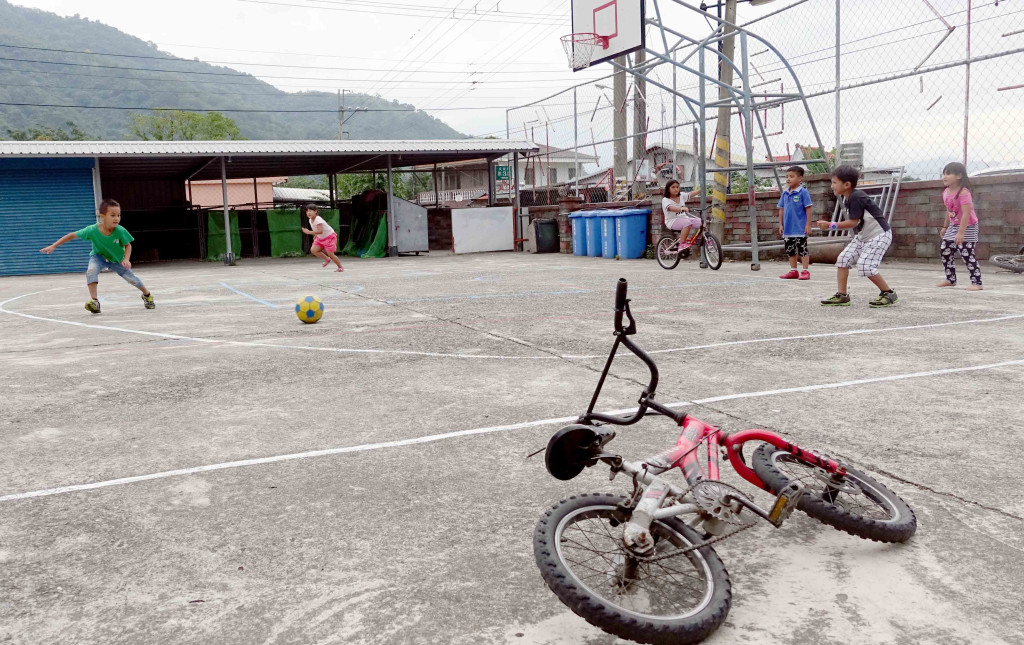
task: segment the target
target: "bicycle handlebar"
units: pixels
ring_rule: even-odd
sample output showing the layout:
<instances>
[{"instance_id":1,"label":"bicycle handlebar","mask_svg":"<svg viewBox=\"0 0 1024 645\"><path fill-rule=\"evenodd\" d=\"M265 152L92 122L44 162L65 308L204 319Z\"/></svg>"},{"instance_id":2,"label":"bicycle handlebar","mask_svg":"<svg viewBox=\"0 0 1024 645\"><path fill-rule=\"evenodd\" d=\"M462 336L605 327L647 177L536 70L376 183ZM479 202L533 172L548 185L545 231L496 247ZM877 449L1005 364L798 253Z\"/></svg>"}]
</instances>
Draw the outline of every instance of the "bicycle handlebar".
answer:
<instances>
[{"instance_id":1,"label":"bicycle handlebar","mask_svg":"<svg viewBox=\"0 0 1024 645\"><path fill-rule=\"evenodd\" d=\"M622 323L623 316L627 300L626 297L628 284L625 278L620 278L616 286L614 327L616 332L620 332L623 330Z\"/></svg>"},{"instance_id":2,"label":"bicycle handlebar","mask_svg":"<svg viewBox=\"0 0 1024 645\"><path fill-rule=\"evenodd\" d=\"M654 361L649 354L638 345L631 341L628 336L637 331L632 317L629 313L627 296L628 284L625 278L620 278L616 286L614 323L617 338L596 389L589 408L580 419L580 423L589 423L593 421L600 421L617 425L630 425L638 422L647 414L649 409L674 419L681 424L686 414L673 411L655 402L654 397L659 379L659 371ZM613 359L620 344L625 345L630 351L644 362L650 371L650 380L641 398L641 403L635 414L628 416L605 415L593 412ZM623 328L623 315L629 316L630 328Z\"/></svg>"}]
</instances>

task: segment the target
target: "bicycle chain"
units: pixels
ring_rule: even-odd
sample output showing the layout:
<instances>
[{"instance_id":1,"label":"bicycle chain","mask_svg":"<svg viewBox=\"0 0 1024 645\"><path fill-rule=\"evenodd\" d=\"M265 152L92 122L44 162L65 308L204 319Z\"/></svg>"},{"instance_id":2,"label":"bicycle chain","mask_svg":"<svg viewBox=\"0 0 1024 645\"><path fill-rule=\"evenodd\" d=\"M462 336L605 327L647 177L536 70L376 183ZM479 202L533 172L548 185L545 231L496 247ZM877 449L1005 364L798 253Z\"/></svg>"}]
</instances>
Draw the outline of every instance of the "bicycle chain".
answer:
<instances>
[{"instance_id":1,"label":"bicycle chain","mask_svg":"<svg viewBox=\"0 0 1024 645\"><path fill-rule=\"evenodd\" d=\"M755 526L757 522L753 521L721 535L713 537L703 542L680 549L675 550L669 553L659 556L648 558L634 556L638 562L650 563L684 555L688 553L714 544Z\"/></svg>"},{"instance_id":2,"label":"bicycle chain","mask_svg":"<svg viewBox=\"0 0 1024 645\"><path fill-rule=\"evenodd\" d=\"M638 562L643 562L650 563L684 555L691 552L714 544L753 527L758 523L756 519L721 535L713 537L702 542L658 556L648 558L635 556ZM676 498L680 499L691 493L697 486L700 482L691 485L680 495Z\"/></svg>"}]
</instances>

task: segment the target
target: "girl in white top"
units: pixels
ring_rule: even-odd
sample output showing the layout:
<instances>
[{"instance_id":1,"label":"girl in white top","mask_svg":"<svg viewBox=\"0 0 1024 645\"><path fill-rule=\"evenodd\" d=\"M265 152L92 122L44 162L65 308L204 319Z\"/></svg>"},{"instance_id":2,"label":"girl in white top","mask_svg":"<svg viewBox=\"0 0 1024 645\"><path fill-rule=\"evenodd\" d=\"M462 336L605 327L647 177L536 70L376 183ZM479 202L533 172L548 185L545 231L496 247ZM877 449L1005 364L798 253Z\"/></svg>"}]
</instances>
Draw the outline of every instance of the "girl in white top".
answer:
<instances>
[{"instance_id":1,"label":"girl in white top","mask_svg":"<svg viewBox=\"0 0 1024 645\"><path fill-rule=\"evenodd\" d=\"M680 231L678 249L682 250L691 246L691 243L687 241L691 228L699 228L701 224L700 218L690 216L686 214L690 210L684 205L689 197L699 194L699 189L686 193L682 193L678 180L670 180L666 186L662 203L662 208L666 227L672 230Z\"/></svg>"},{"instance_id":2,"label":"girl in white top","mask_svg":"<svg viewBox=\"0 0 1024 645\"><path fill-rule=\"evenodd\" d=\"M325 267L333 261L337 266L336 272L340 272L344 270L340 261L335 254L338 240L336 232L318 213L318 207L314 204L307 204L302 210L309 220L311 229L302 228L303 233L315 236L314 242L311 248L311 253L324 260L322 267Z\"/></svg>"}]
</instances>

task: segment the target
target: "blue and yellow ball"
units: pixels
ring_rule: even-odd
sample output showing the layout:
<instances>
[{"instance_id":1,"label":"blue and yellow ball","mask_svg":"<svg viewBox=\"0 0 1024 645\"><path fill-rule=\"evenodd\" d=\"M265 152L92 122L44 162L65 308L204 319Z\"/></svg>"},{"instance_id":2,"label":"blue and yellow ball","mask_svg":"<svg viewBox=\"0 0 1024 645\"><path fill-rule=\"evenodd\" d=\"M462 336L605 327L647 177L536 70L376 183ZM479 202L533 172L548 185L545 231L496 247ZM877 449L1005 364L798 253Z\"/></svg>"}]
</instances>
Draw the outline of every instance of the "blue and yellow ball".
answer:
<instances>
[{"instance_id":1,"label":"blue and yellow ball","mask_svg":"<svg viewBox=\"0 0 1024 645\"><path fill-rule=\"evenodd\" d=\"M310 294L299 299L295 306L295 312L297 316L302 322L310 324L315 323L321 319L324 311L324 307L323 302L317 297Z\"/></svg>"}]
</instances>

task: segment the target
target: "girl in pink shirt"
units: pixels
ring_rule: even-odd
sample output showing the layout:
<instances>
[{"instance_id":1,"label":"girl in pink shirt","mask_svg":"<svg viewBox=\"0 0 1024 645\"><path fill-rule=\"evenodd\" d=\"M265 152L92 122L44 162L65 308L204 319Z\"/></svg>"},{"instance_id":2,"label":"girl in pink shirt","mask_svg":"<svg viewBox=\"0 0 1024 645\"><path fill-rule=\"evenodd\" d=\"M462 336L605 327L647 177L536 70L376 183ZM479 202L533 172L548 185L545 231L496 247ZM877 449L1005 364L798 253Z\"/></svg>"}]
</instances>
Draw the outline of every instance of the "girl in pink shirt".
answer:
<instances>
[{"instance_id":1,"label":"girl in pink shirt","mask_svg":"<svg viewBox=\"0 0 1024 645\"><path fill-rule=\"evenodd\" d=\"M973 206L973 197L966 168L963 163L951 162L942 169L942 180L944 185L943 200L947 211L946 220L941 232L942 238L940 249L940 254L945 270L946 280L938 284L939 288L956 286L955 252L960 252L969 272L971 284L966 290L974 291L983 290L980 268L975 255L975 246L978 241L978 218Z\"/></svg>"}]
</instances>

